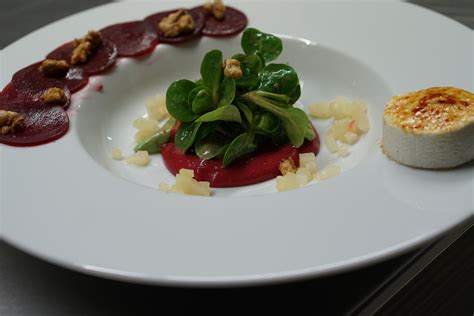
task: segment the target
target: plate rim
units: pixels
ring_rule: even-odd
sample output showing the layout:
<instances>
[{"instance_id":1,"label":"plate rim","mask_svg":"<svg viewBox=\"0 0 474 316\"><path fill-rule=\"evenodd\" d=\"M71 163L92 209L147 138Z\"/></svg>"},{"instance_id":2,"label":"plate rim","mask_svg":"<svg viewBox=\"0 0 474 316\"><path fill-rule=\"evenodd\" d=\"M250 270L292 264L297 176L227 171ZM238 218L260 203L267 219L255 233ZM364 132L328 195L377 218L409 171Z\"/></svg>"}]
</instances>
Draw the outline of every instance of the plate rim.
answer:
<instances>
[{"instance_id":1,"label":"plate rim","mask_svg":"<svg viewBox=\"0 0 474 316\"><path fill-rule=\"evenodd\" d=\"M443 230L435 231L383 250L363 256L318 267L285 271L281 272L229 277L179 277L175 276L161 277L155 277L127 271L106 268L97 266L76 264L62 259L46 255L20 243L0 235L0 239L11 246L36 258L57 266L87 275L104 278L104 279L144 285L155 285L171 287L198 288L253 287L251 286L274 285L290 282L295 282L341 274L387 261L395 257L400 256L418 248L421 251L432 243L436 243L438 238L458 230L461 227L474 225L474 214Z\"/></svg>"}]
</instances>

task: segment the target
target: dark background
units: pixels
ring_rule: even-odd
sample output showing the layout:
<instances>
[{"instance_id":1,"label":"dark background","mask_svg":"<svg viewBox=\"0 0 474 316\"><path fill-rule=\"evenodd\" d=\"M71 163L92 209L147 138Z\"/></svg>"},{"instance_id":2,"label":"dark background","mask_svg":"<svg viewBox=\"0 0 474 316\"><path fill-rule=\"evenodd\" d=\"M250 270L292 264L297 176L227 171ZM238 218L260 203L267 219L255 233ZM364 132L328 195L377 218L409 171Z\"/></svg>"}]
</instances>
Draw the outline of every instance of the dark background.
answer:
<instances>
[{"instance_id":1,"label":"dark background","mask_svg":"<svg viewBox=\"0 0 474 316\"><path fill-rule=\"evenodd\" d=\"M474 315L474 227L462 234L471 225L471 221L437 241L403 255L366 268L330 277L271 286L236 289L204 290L146 286L123 283L87 276L57 267L26 254L0 241L0 316L19 315L95 315L112 314L116 315L155 314L171 306L173 313L203 307L207 310L225 313L238 309L251 313L250 303L257 302L266 309L291 303L292 308L310 307L311 313L338 315L351 313L391 315ZM0 0L0 49L39 27L76 12L108 2L103 0L62 1L58 0ZM413 2L449 16L474 30L474 0L418 0ZM226 303L226 309L217 308L218 303ZM450 245L453 240L457 240L440 255L441 250Z\"/></svg>"}]
</instances>

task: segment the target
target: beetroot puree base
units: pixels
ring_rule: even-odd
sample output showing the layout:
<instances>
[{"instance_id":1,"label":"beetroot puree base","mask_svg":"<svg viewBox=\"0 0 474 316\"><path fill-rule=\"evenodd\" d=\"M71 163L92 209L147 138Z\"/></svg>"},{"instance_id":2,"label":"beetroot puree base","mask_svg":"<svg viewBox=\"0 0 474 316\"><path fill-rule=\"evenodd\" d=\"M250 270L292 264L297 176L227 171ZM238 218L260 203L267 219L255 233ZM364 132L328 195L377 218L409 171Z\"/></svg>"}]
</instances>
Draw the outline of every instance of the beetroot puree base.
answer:
<instances>
[{"instance_id":1,"label":"beetroot puree base","mask_svg":"<svg viewBox=\"0 0 474 316\"><path fill-rule=\"evenodd\" d=\"M174 142L167 143L162 147L161 152L166 166L173 175L177 174L181 168L191 169L194 170L194 178L199 181L209 181L211 187L232 187L243 186L257 183L272 179L280 175L279 166L280 162L291 157L297 166L299 165L299 153L319 153L320 142L317 133L316 136L312 141L307 141L299 148L289 144L255 153L248 157L238 161L225 168L223 166L222 159L216 159L206 160L200 159L197 155L189 153L185 154L175 146Z\"/></svg>"}]
</instances>

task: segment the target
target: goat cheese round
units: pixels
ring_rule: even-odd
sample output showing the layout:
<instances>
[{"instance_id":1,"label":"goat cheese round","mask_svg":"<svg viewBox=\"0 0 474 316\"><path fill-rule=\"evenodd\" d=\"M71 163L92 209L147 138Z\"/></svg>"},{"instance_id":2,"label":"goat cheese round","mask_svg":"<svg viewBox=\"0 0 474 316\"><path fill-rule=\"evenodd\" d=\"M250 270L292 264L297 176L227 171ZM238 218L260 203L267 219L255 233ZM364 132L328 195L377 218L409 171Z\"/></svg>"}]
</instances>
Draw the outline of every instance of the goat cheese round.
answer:
<instances>
[{"instance_id":1,"label":"goat cheese round","mask_svg":"<svg viewBox=\"0 0 474 316\"><path fill-rule=\"evenodd\" d=\"M464 90L452 87L435 87L392 97L384 109L382 136L382 150L389 157L399 163L415 167L432 169L453 168L474 159L474 94Z\"/></svg>"}]
</instances>

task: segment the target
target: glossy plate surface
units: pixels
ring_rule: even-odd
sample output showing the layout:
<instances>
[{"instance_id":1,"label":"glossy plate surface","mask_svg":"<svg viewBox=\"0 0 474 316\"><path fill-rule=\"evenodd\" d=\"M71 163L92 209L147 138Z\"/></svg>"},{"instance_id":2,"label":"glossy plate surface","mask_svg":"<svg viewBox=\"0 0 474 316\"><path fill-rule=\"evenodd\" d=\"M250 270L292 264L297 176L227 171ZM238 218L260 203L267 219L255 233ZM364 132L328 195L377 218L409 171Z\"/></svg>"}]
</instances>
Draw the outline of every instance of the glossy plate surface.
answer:
<instances>
[{"instance_id":1,"label":"glossy plate surface","mask_svg":"<svg viewBox=\"0 0 474 316\"><path fill-rule=\"evenodd\" d=\"M371 129L345 160L336 159L323 147L317 161L322 166L334 162L342 166L344 172L336 178L285 193L275 193L275 181L242 188L217 190L211 199L162 193L156 189L161 181L174 182L157 155L148 168L134 168L110 158L111 147L119 146L126 156L131 153L133 142L132 120L145 113L145 98L164 91L172 79L197 77L199 64L205 52L214 48L222 49L225 56L240 51L239 36L227 39L206 39L178 46L158 45L153 54L141 60L121 60L115 70L103 77L94 77L87 88L74 96L69 112L72 127L66 136L51 144L28 148L0 146L1 186L0 232L5 240L22 249L47 260L82 272L127 281L162 284L215 286L264 283L324 275L358 267L396 254L426 242L472 216L473 163L450 171L431 171L407 168L385 158L379 148L383 105L391 95L433 86L447 85L472 90L474 69L472 31L442 16L406 3L346 2L251 2L228 3L247 13L251 27L282 35L285 49L278 62L288 62L296 69L303 83L300 106L342 95L352 98L362 98L368 103ZM6 48L1 55L1 82L4 87L15 71L37 60L57 46L92 29L100 29L107 25L142 18L154 12L181 6L194 6L197 2L159 3L134 1L110 4L80 13L38 30ZM329 122L314 122L322 136Z\"/></svg>"}]
</instances>

